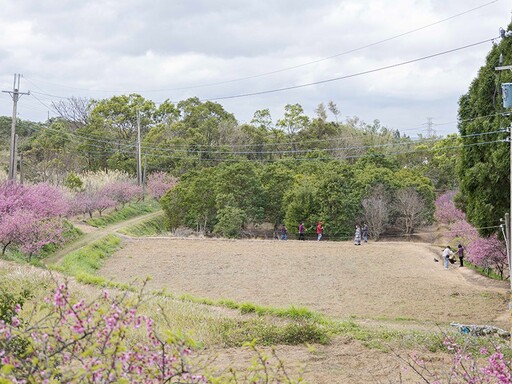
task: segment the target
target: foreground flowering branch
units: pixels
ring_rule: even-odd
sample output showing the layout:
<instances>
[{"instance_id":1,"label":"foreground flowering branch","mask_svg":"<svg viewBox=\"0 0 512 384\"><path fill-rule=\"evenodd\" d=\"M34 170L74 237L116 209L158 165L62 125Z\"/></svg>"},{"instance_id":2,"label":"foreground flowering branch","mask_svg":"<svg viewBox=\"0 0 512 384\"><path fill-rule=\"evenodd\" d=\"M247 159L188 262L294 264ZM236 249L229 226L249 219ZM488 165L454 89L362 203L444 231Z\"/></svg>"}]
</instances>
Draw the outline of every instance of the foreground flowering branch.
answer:
<instances>
[{"instance_id":1,"label":"foreground flowering branch","mask_svg":"<svg viewBox=\"0 0 512 384\"><path fill-rule=\"evenodd\" d=\"M106 291L89 305L83 300L72 302L67 284L60 284L53 296L38 304L28 319L21 318L21 306L17 304L10 322L0 321L0 379L15 383L77 382L100 383L126 382L137 383L161 383L178 381L184 383L202 383L208 380L203 376L194 374L188 360L192 352L191 346L187 340L179 339L170 333L160 334L155 331L153 320L145 316L137 314L143 296L130 297L126 294L112 299Z\"/></svg>"}]
</instances>

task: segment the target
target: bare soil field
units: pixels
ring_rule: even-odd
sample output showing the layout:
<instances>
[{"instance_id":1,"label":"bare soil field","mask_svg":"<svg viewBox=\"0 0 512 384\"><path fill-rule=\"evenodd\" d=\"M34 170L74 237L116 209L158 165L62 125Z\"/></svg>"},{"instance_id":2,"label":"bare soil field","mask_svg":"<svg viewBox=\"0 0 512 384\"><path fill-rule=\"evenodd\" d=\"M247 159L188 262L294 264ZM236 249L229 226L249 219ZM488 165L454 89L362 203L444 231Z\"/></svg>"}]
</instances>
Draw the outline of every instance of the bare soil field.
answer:
<instances>
[{"instance_id":1,"label":"bare soil field","mask_svg":"<svg viewBox=\"0 0 512 384\"><path fill-rule=\"evenodd\" d=\"M360 324L389 328L397 327L436 331L448 328L450 322L473 324L488 324L508 329L509 325L507 282L494 281L481 276L468 269L452 265L445 271L441 262L434 262L434 257L439 258L441 250L424 243L390 242L371 243L355 246L349 242L196 239L184 238L126 239L125 247L109 259L100 274L118 281L131 282L135 279L152 276L149 287L159 289L164 288L177 295L187 293L200 297L215 299L230 299L277 307L304 306L337 319L351 318ZM330 345L316 346L313 353L305 346L279 346L278 351L290 368L305 367L305 381L312 383L370 383L421 382L410 370L406 372L393 354L367 348L358 342L338 337ZM247 367L251 352L239 349L217 350L219 366ZM437 367L446 363L447 356L431 354L430 359Z\"/></svg>"},{"instance_id":2,"label":"bare soil field","mask_svg":"<svg viewBox=\"0 0 512 384\"><path fill-rule=\"evenodd\" d=\"M152 239L130 239L125 247L108 260L100 274L118 281L130 282L137 278L152 276L149 286L153 288L164 288L176 294L188 293L198 297L231 299L279 307L304 306L335 318L390 319L409 319L423 322L447 324L453 321L463 323L490 324L505 328L509 326L507 290L508 283L487 279L466 268L460 268L455 264L445 271L441 262L434 262L435 253L429 245L420 243L390 242L371 243L355 246L349 242L189 239L166 238Z\"/></svg>"}]
</instances>

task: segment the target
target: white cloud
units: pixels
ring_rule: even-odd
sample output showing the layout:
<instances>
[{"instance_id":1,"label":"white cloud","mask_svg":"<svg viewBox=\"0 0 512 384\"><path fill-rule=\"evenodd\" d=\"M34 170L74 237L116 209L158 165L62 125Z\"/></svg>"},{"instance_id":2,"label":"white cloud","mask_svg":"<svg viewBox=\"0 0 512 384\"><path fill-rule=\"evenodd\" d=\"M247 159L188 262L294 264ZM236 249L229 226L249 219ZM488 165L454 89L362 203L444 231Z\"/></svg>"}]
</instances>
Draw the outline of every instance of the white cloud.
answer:
<instances>
[{"instance_id":1,"label":"white cloud","mask_svg":"<svg viewBox=\"0 0 512 384\"><path fill-rule=\"evenodd\" d=\"M137 92L158 102L168 98L176 101L191 96L208 98L257 92L324 80L394 64L497 36L499 26L505 27L509 20L509 6L502 0L467 14L395 39L326 60L321 59L359 48L438 21L483 4L485 0L452 1L428 0L374 0L270 1L202 0L173 2L162 0L150 2L128 1L69 1L3 0L0 18L0 83L2 90L12 87L12 73L24 73L22 88L39 92L38 99L26 97L20 102L19 113L22 118L42 120L47 117L48 106L54 98L40 93L62 96L108 97L114 93ZM357 115L365 121L380 120L389 127L418 126L429 115L440 121L450 121L456 118L458 98L467 88L481 66L491 43L397 68L317 86L219 102L242 122L248 122L257 109L270 108L276 121L282 115L284 104L300 103L311 116L318 103L333 100L341 106L343 115ZM10 115L10 101L4 94L0 101L0 115ZM183 90L179 88L223 82L247 77L253 78L212 86ZM253 76L278 71L270 76ZM297 66L287 72L278 70ZM322 60L309 66L302 64Z\"/></svg>"}]
</instances>

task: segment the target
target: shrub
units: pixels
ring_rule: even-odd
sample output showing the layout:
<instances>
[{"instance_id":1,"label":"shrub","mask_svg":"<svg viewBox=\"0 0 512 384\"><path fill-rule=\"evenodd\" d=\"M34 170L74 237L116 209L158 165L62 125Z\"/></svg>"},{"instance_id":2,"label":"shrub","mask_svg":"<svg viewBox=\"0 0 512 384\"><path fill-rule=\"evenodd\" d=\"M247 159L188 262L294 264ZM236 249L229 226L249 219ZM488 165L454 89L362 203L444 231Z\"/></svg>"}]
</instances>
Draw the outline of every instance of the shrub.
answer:
<instances>
[{"instance_id":1,"label":"shrub","mask_svg":"<svg viewBox=\"0 0 512 384\"><path fill-rule=\"evenodd\" d=\"M83 188L83 183L79 176L74 173L75 172L70 172L64 182L64 186L71 190L72 191L81 191Z\"/></svg>"},{"instance_id":2,"label":"shrub","mask_svg":"<svg viewBox=\"0 0 512 384\"><path fill-rule=\"evenodd\" d=\"M226 237L232 238L236 238L240 237L244 223L246 220L246 216L244 211L236 207L226 206L218 211L218 222L214 228L214 233L219 234Z\"/></svg>"}]
</instances>

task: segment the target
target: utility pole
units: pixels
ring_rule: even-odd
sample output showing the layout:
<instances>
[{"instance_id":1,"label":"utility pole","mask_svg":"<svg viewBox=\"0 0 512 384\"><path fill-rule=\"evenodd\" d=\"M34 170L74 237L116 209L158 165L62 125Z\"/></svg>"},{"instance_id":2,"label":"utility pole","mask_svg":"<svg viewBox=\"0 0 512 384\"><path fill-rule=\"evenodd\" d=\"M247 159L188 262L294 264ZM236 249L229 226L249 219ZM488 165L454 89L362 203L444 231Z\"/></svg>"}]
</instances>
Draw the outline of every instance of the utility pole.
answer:
<instances>
[{"instance_id":1,"label":"utility pole","mask_svg":"<svg viewBox=\"0 0 512 384\"><path fill-rule=\"evenodd\" d=\"M23 158L23 152L20 152L19 166L20 176L20 184L24 185L24 175Z\"/></svg>"},{"instance_id":2,"label":"utility pole","mask_svg":"<svg viewBox=\"0 0 512 384\"><path fill-rule=\"evenodd\" d=\"M28 93L19 92L20 80L21 74L14 74L13 91L1 91L4 93L9 93L13 100L13 109L11 129L11 133L10 154L9 162L8 179L10 181L16 181L16 160L15 158L16 132L17 103L21 95L30 95L30 91L26 92Z\"/></svg>"},{"instance_id":3,"label":"utility pole","mask_svg":"<svg viewBox=\"0 0 512 384\"><path fill-rule=\"evenodd\" d=\"M14 149L14 180L16 180L16 173L18 166L18 134L15 134Z\"/></svg>"},{"instance_id":4,"label":"utility pole","mask_svg":"<svg viewBox=\"0 0 512 384\"><path fill-rule=\"evenodd\" d=\"M512 312L512 267L511 265L512 249L511 229L510 214L512 214L512 123L508 128L509 137L505 140L509 143L509 159L510 163L509 174L509 213L505 213L505 226L506 230L505 232L508 262L509 266L509 276L511 291L509 298L509 311ZM512 108L512 104L510 99L511 93L510 93L512 84L502 83L503 99L503 107L506 109ZM499 62L499 66L495 67L495 71L512 70L512 65L502 66L502 55L500 55ZM507 38L512 36L512 31L506 31L500 27L500 34L501 38ZM512 345L512 335L510 341Z\"/></svg>"},{"instance_id":5,"label":"utility pole","mask_svg":"<svg viewBox=\"0 0 512 384\"><path fill-rule=\"evenodd\" d=\"M144 202L146 191L146 177L147 161L146 154L144 157L144 165L142 174L142 178L143 196L143 200Z\"/></svg>"},{"instance_id":6,"label":"utility pole","mask_svg":"<svg viewBox=\"0 0 512 384\"><path fill-rule=\"evenodd\" d=\"M141 157L141 144L140 123L140 112L138 109L137 114L137 182L138 186L142 186L142 176Z\"/></svg>"}]
</instances>

